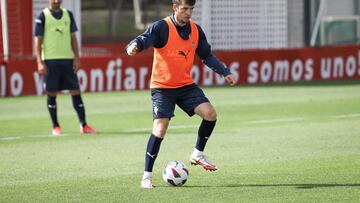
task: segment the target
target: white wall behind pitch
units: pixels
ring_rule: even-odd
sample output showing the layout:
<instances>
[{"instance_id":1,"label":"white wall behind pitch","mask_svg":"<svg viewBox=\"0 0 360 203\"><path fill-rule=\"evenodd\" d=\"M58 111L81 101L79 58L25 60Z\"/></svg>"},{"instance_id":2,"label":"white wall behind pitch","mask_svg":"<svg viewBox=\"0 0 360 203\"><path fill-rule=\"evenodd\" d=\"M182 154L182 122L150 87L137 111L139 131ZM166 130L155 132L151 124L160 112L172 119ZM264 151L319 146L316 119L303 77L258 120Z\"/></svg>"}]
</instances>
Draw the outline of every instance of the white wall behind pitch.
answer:
<instances>
[{"instance_id":1,"label":"white wall behind pitch","mask_svg":"<svg viewBox=\"0 0 360 203\"><path fill-rule=\"evenodd\" d=\"M325 15L328 16L347 16L354 15L354 1L352 0L327 0L326 5Z\"/></svg>"}]
</instances>

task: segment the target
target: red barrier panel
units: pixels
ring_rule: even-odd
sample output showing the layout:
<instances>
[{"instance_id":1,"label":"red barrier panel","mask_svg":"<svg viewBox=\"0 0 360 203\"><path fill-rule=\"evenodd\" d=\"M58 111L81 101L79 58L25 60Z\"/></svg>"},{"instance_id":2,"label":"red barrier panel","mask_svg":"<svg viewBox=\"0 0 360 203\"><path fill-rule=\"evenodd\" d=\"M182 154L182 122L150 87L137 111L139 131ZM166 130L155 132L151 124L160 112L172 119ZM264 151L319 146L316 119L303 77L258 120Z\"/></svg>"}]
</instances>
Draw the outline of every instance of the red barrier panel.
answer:
<instances>
[{"instance_id":1,"label":"red barrier panel","mask_svg":"<svg viewBox=\"0 0 360 203\"><path fill-rule=\"evenodd\" d=\"M9 54L14 57L23 57L27 58L32 56L32 44L33 38L32 40L33 22L32 15L33 4L32 0L12 0L7 2L7 18L8 24L9 46Z\"/></svg>"},{"instance_id":2,"label":"red barrier panel","mask_svg":"<svg viewBox=\"0 0 360 203\"><path fill-rule=\"evenodd\" d=\"M8 96L12 96L31 95L37 94L37 89L42 92L42 86L41 82L36 82L40 80L38 75L36 71L36 64L35 60L18 60L10 59L4 65L0 67L0 80L5 81L4 86L0 87L3 90L2 95ZM37 87L38 84L41 87Z\"/></svg>"},{"instance_id":3,"label":"red barrier panel","mask_svg":"<svg viewBox=\"0 0 360 203\"><path fill-rule=\"evenodd\" d=\"M240 83L245 84L261 84L283 82L312 81L325 80L333 80L356 79L360 79L360 46L348 46L344 47L314 48L282 50L252 51L219 52L217 56L229 64L235 64L240 67Z\"/></svg>"},{"instance_id":4,"label":"red barrier panel","mask_svg":"<svg viewBox=\"0 0 360 203\"><path fill-rule=\"evenodd\" d=\"M229 51L216 52L217 57L221 59L231 70L239 84L263 84L304 81L338 80L360 79L360 46L348 46L344 47L313 48L282 50ZM123 55L108 57L86 58L81 59L82 68L78 73L81 90L89 92L116 91L123 91L148 89L151 74L152 58L152 54L139 54L134 57ZM41 78L36 70L36 64L34 60L19 60L11 59L7 64L0 67L0 92L2 96L39 95L43 93ZM192 69L191 73L195 82L202 86L225 85L224 79L205 66L197 59Z\"/></svg>"}]
</instances>

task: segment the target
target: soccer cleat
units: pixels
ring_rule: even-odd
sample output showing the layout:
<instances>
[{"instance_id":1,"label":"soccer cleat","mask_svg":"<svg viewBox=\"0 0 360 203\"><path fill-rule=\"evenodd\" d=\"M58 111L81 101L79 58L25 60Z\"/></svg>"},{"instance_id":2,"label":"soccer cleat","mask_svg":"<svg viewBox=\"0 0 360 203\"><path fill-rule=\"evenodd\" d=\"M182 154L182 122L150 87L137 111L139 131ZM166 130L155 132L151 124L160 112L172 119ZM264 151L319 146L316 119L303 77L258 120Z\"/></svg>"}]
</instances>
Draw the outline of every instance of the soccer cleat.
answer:
<instances>
[{"instance_id":1,"label":"soccer cleat","mask_svg":"<svg viewBox=\"0 0 360 203\"><path fill-rule=\"evenodd\" d=\"M191 156L189 160L192 165L197 165L201 166L206 170L212 171L216 171L218 169L217 166L212 163L211 162L205 155L199 155L201 156L193 157Z\"/></svg>"},{"instance_id":2,"label":"soccer cleat","mask_svg":"<svg viewBox=\"0 0 360 203\"><path fill-rule=\"evenodd\" d=\"M61 135L61 130L60 126L57 126L53 128L52 131L52 135L58 136Z\"/></svg>"},{"instance_id":3,"label":"soccer cleat","mask_svg":"<svg viewBox=\"0 0 360 203\"><path fill-rule=\"evenodd\" d=\"M141 180L141 188L150 189L155 187L155 185L153 185L153 183L151 179L145 178Z\"/></svg>"},{"instance_id":4,"label":"soccer cleat","mask_svg":"<svg viewBox=\"0 0 360 203\"><path fill-rule=\"evenodd\" d=\"M96 130L94 129L89 125L84 125L86 126L81 126L80 129L80 134L97 134Z\"/></svg>"}]
</instances>

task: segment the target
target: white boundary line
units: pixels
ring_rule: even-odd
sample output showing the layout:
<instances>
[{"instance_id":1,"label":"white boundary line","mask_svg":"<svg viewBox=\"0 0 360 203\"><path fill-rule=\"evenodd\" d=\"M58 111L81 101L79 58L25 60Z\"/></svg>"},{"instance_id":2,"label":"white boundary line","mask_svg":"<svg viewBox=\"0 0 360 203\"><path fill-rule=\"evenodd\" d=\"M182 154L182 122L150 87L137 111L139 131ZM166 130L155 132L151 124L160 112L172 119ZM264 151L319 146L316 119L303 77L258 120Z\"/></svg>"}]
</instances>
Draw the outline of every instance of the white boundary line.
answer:
<instances>
[{"instance_id":1,"label":"white boundary line","mask_svg":"<svg viewBox=\"0 0 360 203\"><path fill-rule=\"evenodd\" d=\"M0 138L0 141L6 141L15 140L22 139L25 137L2 137L4 138Z\"/></svg>"},{"instance_id":2,"label":"white boundary line","mask_svg":"<svg viewBox=\"0 0 360 203\"><path fill-rule=\"evenodd\" d=\"M0 136L0 141L5 141L16 140L30 138L44 138L48 137L53 138L63 137L70 136L70 134L64 133L64 134L59 135L61 136L50 135L52 134L48 135L43 135L35 136L37 135L32 136L28 136L24 137L25 136L9 137L5 137L1 138Z\"/></svg>"},{"instance_id":3,"label":"white boundary line","mask_svg":"<svg viewBox=\"0 0 360 203\"><path fill-rule=\"evenodd\" d=\"M355 118L360 117L360 113L356 113L352 114L348 114L333 116L333 118L341 119L344 118Z\"/></svg>"},{"instance_id":4,"label":"white boundary line","mask_svg":"<svg viewBox=\"0 0 360 203\"><path fill-rule=\"evenodd\" d=\"M304 118L300 117L297 117L293 118L283 118L267 119L261 120L245 121L241 123L248 124L260 124L277 123L281 123L290 122L301 121L305 120Z\"/></svg>"},{"instance_id":5,"label":"white boundary line","mask_svg":"<svg viewBox=\"0 0 360 203\"><path fill-rule=\"evenodd\" d=\"M126 133L135 132L151 131L153 129L151 128L137 128L133 129L123 130L122 132ZM180 129L191 128L198 127L198 125L181 125L171 126L170 124L169 128L170 130L173 129Z\"/></svg>"}]
</instances>

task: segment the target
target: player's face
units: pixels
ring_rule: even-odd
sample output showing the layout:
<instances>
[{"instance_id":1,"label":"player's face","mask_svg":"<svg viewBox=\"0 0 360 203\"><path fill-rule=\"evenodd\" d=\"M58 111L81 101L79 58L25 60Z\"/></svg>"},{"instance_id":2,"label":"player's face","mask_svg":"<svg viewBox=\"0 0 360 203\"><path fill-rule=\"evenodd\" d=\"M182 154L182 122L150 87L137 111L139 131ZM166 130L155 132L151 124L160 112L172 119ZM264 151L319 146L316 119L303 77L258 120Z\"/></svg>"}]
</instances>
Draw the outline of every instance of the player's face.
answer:
<instances>
[{"instance_id":1,"label":"player's face","mask_svg":"<svg viewBox=\"0 0 360 203\"><path fill-rule=\"evenodd\" d=\"M62 1L63 0L49 0L51 8L52 9L56 10L60 9Z\"/></svg>"},{"instance_id":2,"label":"player's face","mask_svg":"<svg viewBox=\"0 0 360 203\"><path fill-rule=\"evenodd\" d=\"M181 25L185 25L190 19L191 18L194 7L186 4L182 4L177 6L176 4L173 4L173 9L175 13L175 18L177 22Z\"/></svg>"}]
</instances>

